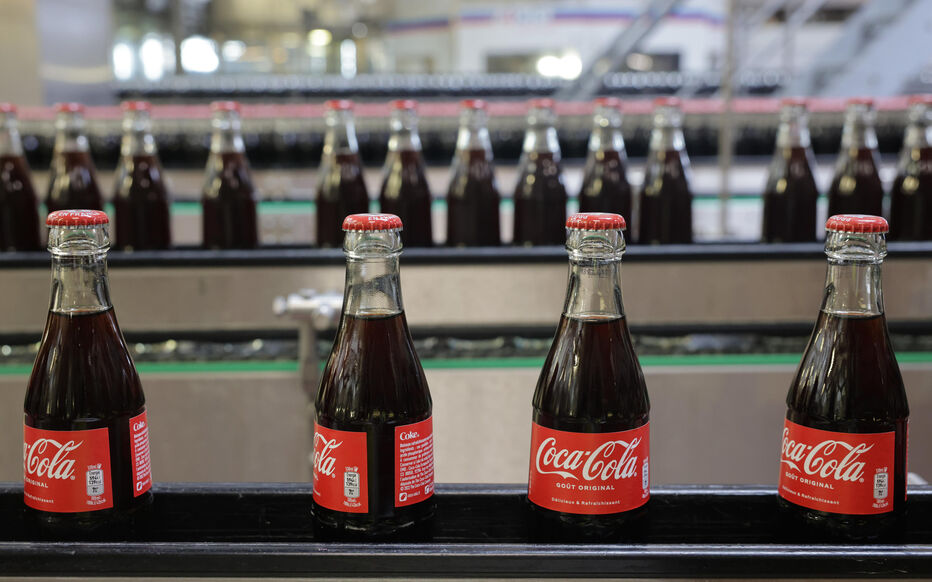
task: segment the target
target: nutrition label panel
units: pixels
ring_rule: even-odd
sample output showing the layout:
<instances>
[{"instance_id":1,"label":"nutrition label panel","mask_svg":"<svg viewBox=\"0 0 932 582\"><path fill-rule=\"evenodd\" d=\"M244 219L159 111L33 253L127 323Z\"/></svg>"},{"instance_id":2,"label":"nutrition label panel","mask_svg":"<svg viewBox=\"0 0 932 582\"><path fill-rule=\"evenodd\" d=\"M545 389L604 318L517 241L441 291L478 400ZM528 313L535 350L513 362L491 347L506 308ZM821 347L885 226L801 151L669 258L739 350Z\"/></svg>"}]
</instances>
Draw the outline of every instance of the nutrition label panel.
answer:
<instances>
[{"instance_id":1,"label":"nutrition label panel","mask_svg":"<svg viewBox=\"0 0 932 582\"><path fill-rule=\"evenodd\" d=\"M130 427L133 469L133 489L134 497L141 495L150 489L152 482L148 425L146 410L129 420Z\"/></svg>"},{"instance_id":2,"label":"nutrition label panel","mask_svg":"<svg viewBox=\"0 0 932 582\"><path fill-rule=\"evenodd\" d=\"M401 507L414 504L430 497L433 493L434 479L432 417L423 421L395 428L395 507Z\"/></svg>"}]
</instances>

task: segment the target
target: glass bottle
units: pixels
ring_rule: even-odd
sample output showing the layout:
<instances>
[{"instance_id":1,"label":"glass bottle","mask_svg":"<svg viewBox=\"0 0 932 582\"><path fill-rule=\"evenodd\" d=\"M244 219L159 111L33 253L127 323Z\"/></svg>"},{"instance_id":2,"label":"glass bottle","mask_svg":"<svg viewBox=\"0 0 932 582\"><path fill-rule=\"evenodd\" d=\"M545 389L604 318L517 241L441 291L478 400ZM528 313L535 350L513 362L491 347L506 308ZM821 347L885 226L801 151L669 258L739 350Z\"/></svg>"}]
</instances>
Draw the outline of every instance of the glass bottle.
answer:
<instances>
[{"instance_id":1,"label":"glass bottle","mask_svg":"<svg viewBox=\"0 0 932 582\"><path fill-rule=\"evenodd\" d=\"M259 197L254 184L249 163L246 157L241 127L241 107L238 102L220 101L211 104L212 118L212 133L202 196L203 245L210 249L243 249L254 248L259 245L257 208Z\"/></svg>"},{"instance_id":2,"label":"glass bottle","mask_svg":"<svg viewBox=\"0 0 932 582\"><path fill-rule=\"evenodd\" d=\"M779 486L780 501L787 514L807 528L801 531L823 536L851 539L880 537L893 531L903 514L906 500L907 427L909 411L904 385L888 332L884 312L881 265L887 251L884 238L889 226L882 217L859 215L835 215L828 220L825 248L829 260L821 311L787 397L787 410L783 433Z\"/></svg>"},{"instance_id":3,"label":"glass bottle","mask_svg":"<svg viewBox=\"0 0 932 582\"><path fill-rule=\"evenodd\" d=\"M828 216L855 213L881 216L882 212L884 190L878 173L879 159L877 148L877 136L874 128L876 113L872 99L852 99L848 101L842 135L841 150L836 164L834 177L828 195Z\"/></svg>"},{"instance_id":4,"label":"glass bottle","mask_svg":"<svg viewBox=\"0 0 932 582\"><path fill-rule=\"evenodd\" d=\"M556 118L553 99L534 99L529 102L530 107L527 118L527 125L514 195L514 244L526 246L563 244L565 233L567 195L563 180L560 148L555 127Z\"/></svg>"},{"instance_id":5,"label":"glass bottle","mask_svg":"<svg viewBox=\"0 0 932 582\"><path fill-rule=\"evenodd\" d=\"M117 165L114 203L116 227L116 248L122 250L139 250L166 249L171 246L171 226L170 201L158 152L151 130L151 104L143 101L129 101L122 104L124 115L120 158Z\"/></svg>"},{"instance_id":6,"label":"glass bottle","mask_svg":"<svg viewBox=\"0 0 932 582\"><path fill-rule=\"evenodd\" d=\"M19 251L32 251L41 249L38 204L38 199L33 186L29 167L24 154L18 127L17 110L12 104L0 103L0 250Z\"/></svg>"},{"instance_id":7,"label":"glass bottle","mask_svg":"<svg viewBox=\"0 0 932 582\"><path fill-rule=\"evenodd\" d=\"M363 214L347 216L343 224L347 265L343 312L331 353L324 369L315 405L316 415L314 445L314 514L316 526L327 536L377 538L392 535L421 534L433 512L433 485L432 400L408 327L402 302L399 269L401 219L389 214Z\"/></svg>"},{"instance_id":8,"label":"glass bottle","mask_svg":"<svg viewBox=\"0 0 932 582\"><path fill-rule=\"evenodd\" d=\"M473 99L461 101L460 122L447 197L447 246L497 246L501 244L500 223L500 194L495 180L492 149L488 129L488 115L485 102Z\"/></svg>"},{"instance_id":9,"label":"glass bottle","mask_svg":"<svg viewBox=\"0 0 932 582\"><path fill-rule=\"evenodd\" d=\"M785 99L781 102L780 121L776 141L776 149L771 163L763 197L763 213L762 240L769 243L786 242L804 242L816 240L816 207L819 194L812 171L815 161L811 146L806 101L796 99Z\"/></svg>"},{"instance_id":10,"label":"glass bottle","mask_svg":"<svg viewBox=\"0 0 932 582\"><path fill-rule=\"evenodd\" d=\"M317 244L322 247L339 247L344 239L340 227L345 217L352 214L365 213L369 211L369 199L356 137L352 102L347 100L332 100L325 103L327 128L317 184L316 211Z\"/></svg>"},{"instance_id":11,"label":"glass bottle","mask_svg":"<svg viewBox=\"0 0 932 582\"><path fill-rule=\"evenodd\" d=\"M147 413L140 380L119 326L110 299L106 257L109 241L107 215L100 211L76 210L52 212L46 221L50 228L48 247L52 254L52 288L49 314L26 393L24 407L24 497L28 519L43 532L58 536L87 535L111 536L132 525L141 510L152 502Z\"/></svg>"},{"instance_id":12,"label":"glass bottle","mask_svg":"<svg viewBox=\"0 0 932 582\"><path fill-rule=\"evenodd\" d=\"M910 97L909 120L899 161L897 175L891 190L891 205L890 238L894 240L932 240L932 95Z\"/></svg>"},{"instance_id":13,"label":"glass bottle","mask_svg":"<svg viewBox=\"0 0 932 582\"><path fill-rule=\"evenodd\" d=\"M582 187L579 194L579 212L606 212L620 214L630 223L632 216L632 189L626 176L627 160L625 144L621 130L622 117L620 100L612 97L601 97L594 101L593 127L589 140Z\"/></svg>"},{"instance_id":14,"label":"glass bottle","mask_svg":"<svg viewBox=\"0 0 932 582\"><path fill-rule=\"evenodd\" d=\"M690 187L691 176L689 159L686 151L682 128L682 116L680 101L675 98L657 98L654 103L654 127L651 134L644 179L639 199L638 242L648 244L692 243L692 193Z\"/></svg>"},{"instance_id":15,"label":"glass bottle","mask_svg":"<svg viewBox=\"0 0 932 582\"><path fill-rule=\"evenodd\" d=\"M379 199L381 212L398 215L404 224L403 241L406 246L426 247L433 245L431 206L431 193L426 177L426 168L417 127L418 121L417 102L409 100L397 100L392 102L391 127L392 132L388 145L388 151L383 172L384 176Z\"/></svg>"},{"instance_id":16,"label":"glass bottle","mask_svg":"<svg viewBox=\"0 0 932 582\"><path fill-rule=\"evenodd\" d=\"M103 210L103 199L96 180L96 169L90 154L89 143L86 133L85 109L83 105L76 103L60 103L55 106L56 113L55 126L56 131L49 174L49 187L45 202L49 212L67 209L84 209Z\"/></svg>"}]
</instances>

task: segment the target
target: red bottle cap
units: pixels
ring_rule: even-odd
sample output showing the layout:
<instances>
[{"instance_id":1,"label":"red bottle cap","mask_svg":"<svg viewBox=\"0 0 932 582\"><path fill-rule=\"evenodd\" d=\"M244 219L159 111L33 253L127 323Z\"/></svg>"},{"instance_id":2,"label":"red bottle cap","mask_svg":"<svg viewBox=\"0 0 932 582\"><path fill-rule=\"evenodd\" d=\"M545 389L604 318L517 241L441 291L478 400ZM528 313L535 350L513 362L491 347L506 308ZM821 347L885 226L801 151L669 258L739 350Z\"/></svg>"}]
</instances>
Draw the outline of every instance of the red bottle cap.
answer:
<instances>
[{"instance_id":1,"label":"red bottle cap","mask_svg":"<svg viewBox=\"0 0 932 582\"><path fill-rule=\"evenodd\" d=\"M343 231L382 231L403 229L402 220L398 216L391 214L354 214L346 217L342 225Z\"/></svg>"},{"instance_id":2,"label":"red bottle cap","mask_svg":"<svg viewBox=\"0 0 932 582\"><path fill-rule=\"evenodd\" d=\"M681 107L682 103L680 99L675 97L658 97L653 100L653 105L656 107Z\"/></svg>"},{"instance_id":3,"label":"red bottle cap","mask_svg":"<svg viewBox=\"0 0 932 582\"><path fill-rule=\"evenodd\" d=\"M232 112L241 113L241 106L239 102L235 101L231 101L215 101L210 104L211 111L218 112Z\"/></svg>"},{"instance_id":4,"label":"red bottle cap","mask_svg":"<svg viewBox=\"0 0 932 582\"><path fill-rule=\"evenodd\" d=\"M0 102L0 113L7 114L17 114L17 108L13 103Z\"/></svg>"},{"instance_id":5,"label":"red bottle cap","mask_svg":"<svg viewBox=\"0 0 932 582\"><path fill-rule=\"evenodd\" d=\"M621 100L615 97L607 96L605 97L599 97L593 100L593 103L595 106L612 108L616 109L620 109L621 105Z\"/></svg>"},{"instance_id":6,"label":"red bottle cap","mask_svg":"<svg viewBox=\"0 0 932 582\"><path fill-rule=\"evenodd\" d=\"M874 107L874 102L873 98L865 97L859 97L855 98L851 98L846 101L847 106L856 105L864 105L870 107Z\"/></svg>"},{"instance_id":7,"label":"red bottle cap","mask_svg":"<svg viewBox=\"0 0 932 582\"><path fill-rule=\"evenodd\" d=\"M393 100L390 104L391 108L397 110L412 110L417 109L418 105L417 101L408 99L401 99L397 100Z\"/></svg>"},{"instance_id":8,"label":"red bottle cap","mask_svg":"<svg viewBox=\"0 0 932 582\"><path fill-rule=\"evenodd\" d=\"M868 215L846 214L848 215L836 215L829 218L826 224L826 231L836 232L875 234L886 233L889 231L889 226L887 221L883 218L878 216Z\"/></svg>"},{"instance_id":9,"label":"red bottle cap","mask_svg":"<svg viewBox=\"0 0 932 582\"><path fill-rule=\"evenodd\" d=\"M107 224L109 223L109 219L106 213L102 211L92 210L63 210L50 213L47 218L46 222L47 226L72 227L86 227Z\"/></svg>"},{"instance_id":10,"label":"red bottle cap","mask_svg":"<svg viewBox=\"0 0 932 582\"><path fill-rule=\"evenodd\" d=\"M339 100L329 100L324 103L325 107L330 110L341 111L348 111L354 109L354 103L350 100L341 99Z\"/></svg>"},{"instance_id":11,"label":"red bottle cap","mask_svg":"<svg viewBox=\"0 0 932 582\"><path fill-rule=\"evenodd\" d=\"M84 105L79 103L71 102L64 103L57 103L54 107L56 112L61 113L84 113L85 109Z\"/></svg>"},{"instance_id":12,"label":"red bottle cap","mask_svg":"<svg viewBox=\"0 0 932 582\"><path fill-rule=\"evenodd\" d=\"M536 98L528 100L528 104L531 109L532 108L553 109L555 105L555 100L548 98Z\"/></svg>"},{"instance_id":13,"label":"red bottle cap","mask_svg":"<svg viewBox=\"0 0 932 582\"><path fill-rule=\"evenodd\" d=\"M121 107L123 111L151 111L152 107L151 103L144 101L125 101L121 103Z\"/></svg>"},{"instance_id":14,"label":"red bottle cap","mask_svg":"<svg viewBox=\"0 0 932 582\"><path fill-rule=\"evenodd\" d=\"M470 109L485 110L487 106L486 102L480 99L465 99L460 102L461 107L466 109Z\"/></svg>"},{"instance_id":15,"label":"red bottle cap","mask_svg":"<svg viewBox=\"0 0 932 582\"><path fill-rule=\"evenodd\" d=\"M914 95L910 96L908 100L908 104L911 105L922 104L932 106L932 94L925 94L923 95Z\"/></svg>"},{"instance_id":16,"label":"red bottle cap","mask_svg":"<svg viewBox=\"0 0 932 582\"><path fill-rule=\"evenodd\" d=\"M792 106L807 107L808 103L807 99L803 98L795 97L788 97L780 99L780 103L781 107L788 106Z\"/></svg>"},{"instance_id":17,"label":"red bottle cap","mask_svg":"<svg viewBox=\"0 0 932 582\"><path fill-rule=\"evenodd\" d=\"M577 213L570 216L566 223L566 228L585 230L614 230L626 228L626 221L620 214L593 212L591 213Z\"/></svg>"}]
</instances>

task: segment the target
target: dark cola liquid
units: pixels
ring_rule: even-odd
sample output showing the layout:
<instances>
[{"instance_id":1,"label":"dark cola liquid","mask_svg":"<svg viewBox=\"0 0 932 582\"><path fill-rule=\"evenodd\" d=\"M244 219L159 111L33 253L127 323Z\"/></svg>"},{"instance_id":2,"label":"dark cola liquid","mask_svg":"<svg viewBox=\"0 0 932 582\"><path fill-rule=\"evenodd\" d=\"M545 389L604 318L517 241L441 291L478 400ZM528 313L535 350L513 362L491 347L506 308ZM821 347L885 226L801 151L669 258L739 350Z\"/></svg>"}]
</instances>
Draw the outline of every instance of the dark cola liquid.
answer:
<instances>
[{"instance_id":1,"label":"dark cola liquid","mask_svg":"<svg viewBox=\"0 0 932 582\"><path fill-rule=\"evenodd\" d=\"M648 164L640 199L638 242L648 244L684 244L692 242L692 196L681 154L676 150L667 150L660 153L659 164Z\"/></svg>"},{"instance_id":2,"label":"dark cola liquid","mask_svg":"<svg viewBox=\"0 0 932 582\"><path fill-rule=\"evenodd\" d=\"M380 191L380 212L393 214L400 217L404 226L402 237L404 245L425 247L433 244L431 213L431 193L426 179L425 166L421 152L408 150L397 152L389 152L387 165L388 169Z\"/></svg>"},{"instance_id":3,"label":"dark cola liquid","mask_svg":"<svg viewBox=\"0 0 932 582\"><path fill-rule=\"evenodd\" d=\"M50 312L27 390L24 407L26 425L44 430L87 430L105 427L109 429L112 497L114 507L97 511L73 513L52 513L26 508L27 516L42 532L67 536L84 534L107 536L122 534L152 501L151 490L137 497L133 497L133 473L129 419L144 411L145 401L139 378L117 322L112 308L105 311L70 315Z\"/></svg>"},{"instance_id":4,"label":"dark cola liquid","mask_svg":"<svg viewBox=\"0 0 932 582\"><path fill-rule=\"evenodd\" d=\"M640 427L648 422L650 406L644 377L632 344L625 317L598 317L579 319L565 316L561 318L554 343L547 357L533 399L533 422L545 427L563 431L586 433L598 433L624 431ZM560 512L542 508L531 503L535 537L554 540L571 540L583 538L603 538L626 534L636 536L637 532L624 530L646 514L646 505L627 512L604 515L585 515Z\"/></svg>"},{"instance_id":5,"label":"dark cola liquid","mask_svg":"<svg viewBox=\"0 0 932 582\"><path fill-rule=\"evenodd\" d=\"M315 504L314 514L325 535L381 537L404 532L419 535L434 511L433 498L400 509L394 507L395 477L395 427L425 420L431 416L432 404L424 373L415 352L404 314L400 313L380 317L360 317L344 314L329 358L324 370L316 403L317 422L328 429L367 432L369 512L364 514L348 513L331 510Z\"/></svg>"},{"instance_id":6,"label":"dark cola liquid","mask_svg":"<svg viewBox=\"0 0 932 582\"><path fill-rule=\"evenodd\" d=\"M889 535L903 517L906 500L907 423L909 411L903 382L889 337L884 316L846 317L821 312L787 398L787 420L810 428L837 432L862 433L895 432L895 453L891 488L894 511L876 515L845 515L814 510L792 504L780 498L780 502L793 522L803 522L811 535L833 538L863 539Z\"/></svg>"},{"instance_id":7,"label":"dark cola liquid","mask_svg":"<svg viewBox=\"0 0 932 582\"><path fill-rule=\"evenodd\" d=\"M819 194L812 171L813 160L811 150L803 147L784 148L780 156L776 158L771 166L763 196L763 219L762 238L765 243L816 241L816 207Z\"/></svg>"},{"instance_id":8,"label":"dark cola liquid","mask_svg":"<svg viewBox=\"0 0 932 582\"><path fill-rule=\"evenodd\" d=\"M891 190L891 205L890 238L894 240L932 240L932 148L913 149L904 170L899 173Z\"/></svg>"},{"instance_id":9,"label":"dark cola liquid","mask_svg":"<svg viewBox=\"0 0 932 582\"><path fill-rule=\"evenodd\" d=\"M115 210L116 234L115 248L123 250L136 250L165 249L171 247L171 230L170 203L160 164L157 157L149 155L135 155L121 159L117 172L117 186L113 202Z\"/></svg>"},{"instance_id":10,"label":"dark cola liquid","mask_svg":"<svg viewBox=\"0 0 932 582\"><path fill-rule=\"evenodd\" d=\"M208 175L202 200L204 247L216 249L235 249L254 248L258 246L258 229L257 208L258 198L253 184L248 162L243 154L231 152L211 155L208 162Z\"/></svg>"},{"instance_id":11,"label":"dark cola liquid","mask_svg":"<svg viewBox=\"0 0 932 582\"><path fill-rule=\"evenodd\" d=\"M103 199L95 177L96 170L89 153L83 151L58 153L54 156L50 169L48 193L46 199L47 208L50 213L59 210L80 209L103 210Z\"/></svg>"},{"instance_id":12,"label":"dark cola liquid","mask_svg":"<svg viewBox=\"0 0 932 582\"><path fill-rule=\"evenodd\" d=\"M486 150L479 149L455 154L464 158L455 161L455 170L447 193L447 246L497 246L501 244L500 231L500 196L496 183L492 165L488 160Z\"/></svg>"},{"instance_id":13,"label":"dark cola liquid","mask_svg":"<svg viewBox=\"0 0 932 582\"><path fill-rule=\"evenodd\" d=\"M609 150L596 152L587 162L584 172L583 184L579 196L579 212L605 212L621 214L630 226L632 219L632 189L627 179L625 162L618 151Z\"/></svg>"},{"instance_id":14,"label":"dark cola liquid","mask_svg":"<svg viewBox=\"0 0 932 582\"><path fill-rule=\"evenodd\" d=\"M828 215L833 216L839 214L864 214L881 216L884 192L877 168L875 151L867 148L862 148L853 156L847 155L841 168L837 171L830 188L828 198Z\"/></svg>"},{"instance_id":15,"label":"dark cola liquid","mask_svg":"<svg viewBox=\"0 0 932 582\"><path fill-rule=\"evenodd\" d=\"M0 156L0 250L22 251L37 250L41 248L38 200L33 187L28 166L23 156Z\"/></svg>"},{"instance_id":16,"label":"dark cola liquid","mask_svg":"<svg viewBox=\"0 0 932 582\"><path fill-rule=\"evenodd\" d=\"M342 247L344 235L342 229L342 224L345 217L352 214L367 213L369 209L369 200L363 174L363 169L358 154L348 153L344 154L336 154L332 164L323 169L318 181L316 203L317 223L317 244L322 247Z\"/></svg>"},{"instance_id":17,"label":"dark cola liquid","mask_svg":"<svg viewBox=\"0 0 932 582\"><path fill-rule=\"evenodd\" d=\"M566 233L565 227L567 195L562 176L561 165L551 152L532 152L527 154L524 164L519 173L519 179L514 192L514 245L561 245L565 243Z\"/></svg>"}]
</instances>

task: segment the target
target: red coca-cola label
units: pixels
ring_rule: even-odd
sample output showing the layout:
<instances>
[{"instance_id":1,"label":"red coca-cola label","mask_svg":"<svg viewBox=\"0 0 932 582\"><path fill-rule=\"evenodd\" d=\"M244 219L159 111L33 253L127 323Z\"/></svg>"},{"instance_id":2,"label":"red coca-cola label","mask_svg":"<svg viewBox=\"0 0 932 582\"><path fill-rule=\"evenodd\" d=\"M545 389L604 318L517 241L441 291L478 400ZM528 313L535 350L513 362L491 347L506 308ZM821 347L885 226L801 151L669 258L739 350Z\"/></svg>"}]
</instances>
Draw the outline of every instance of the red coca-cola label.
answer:
<instances>
[{"instance_id":1,"label":"red coca-cola label","mask_svg":"<svg viewBox=\"0 0 932 582\"><path fill-rule=\"evenodd\" d=\"M313 500L319 505L331 510L352 513L368 513L367 436L364 432L343 431L327 428L315 423L313 462Z\"/></svg>"},{"instance_id":2,"label":"red coca-cola label","mask_svg":"<svg viewBox=\"0 0 932 582\"><path fill-rule=\"evenodd\" d=\"M149 441L149 434L146 411L129 420L131 449L133 485L133 495L137 497L147 492L152 487L152 480Z\"/></svg>"},{"instance_id":3,"label":"red coca-cola label","mask_svg":"<svg viewBox=\"0 0 932 582\"><path fill-rule=\"evenodd\" d=\"M113 506L109 433L108 428L72 431L44 430L24 425L24 501L27 506L41 511L61 513L83 512L107 509Z\"/></svg>"},{"instance_id":4,"label":"red coca-cola label","mask_svg":"<svg viewBox=\"0 0 932 582\"><path fill-rule=\"evenodd\" d=\"M785 420L783 433L779 495L785 500L810 509L834 513L864 515L885 513L894 510L892 499L895 449L895 433L845 433L814 429Z\"/></svg>"},{"instance_id":5,"label":"red coca-cola label","mask_svg":"<svg viewBox=\"0 0 932 582\"><path fill-rule=\"evenodd\" d=\"M591 515L617 513L632 510L645 504L649 499L649 422L633 430L605 433L580 433L555 430L532 423L530 471L528 493L529 500L540 507L560 512Z\"/></svg>"},{"instance_id":6,"label":"red coca-cola label","mask_svg":"<svg viewBox=\"0 0 932 582\"><path fill-rule=\"evenodd\" d=\"M434 470L432 417L421 422L395 427L395 507L403 507L423 501L432 496L434 487Z\"/></svg>"}]
</instances>

